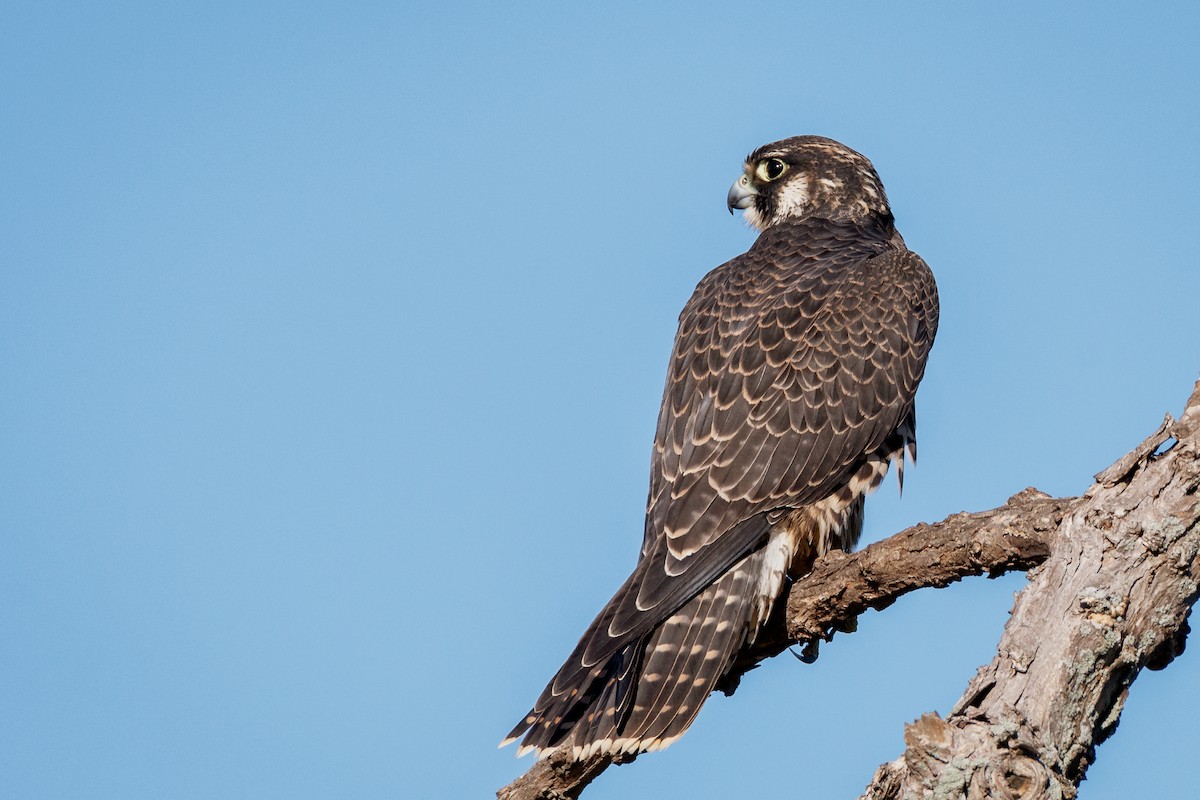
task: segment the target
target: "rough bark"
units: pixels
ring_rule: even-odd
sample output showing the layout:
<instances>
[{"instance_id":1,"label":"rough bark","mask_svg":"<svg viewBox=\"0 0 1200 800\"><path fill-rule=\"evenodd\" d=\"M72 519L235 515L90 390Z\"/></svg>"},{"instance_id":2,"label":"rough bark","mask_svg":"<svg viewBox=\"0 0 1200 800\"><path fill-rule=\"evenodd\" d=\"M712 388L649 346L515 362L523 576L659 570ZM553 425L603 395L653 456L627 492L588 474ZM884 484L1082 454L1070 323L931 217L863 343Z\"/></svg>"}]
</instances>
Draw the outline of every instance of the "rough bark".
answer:
<instances>
[{"instance_id":1,"label":"rough bark","mask_svg":"<svg viewBox=\"0 0 1200 800\"><path fill-rule=\"evenodd\" d=\"M862 797L871 800L910 798L1073 798L1095 755L1095 747L1115 731L1129 687L1142 668L1161 669L1183 650L1190 612L1200 590L1200 382L1180 421L1166 420L1162 428L1105 472L1064 519L1051 540L1050 558L1030 572L1030 583L1019 595L992 662L980 670L945 721L930 713L906 727L904 756L879 768ZM1176 440L1165 452L1154 455L1171 438Z\"/></svg>"},{"instance_id":2,"label":"rough bark","mask_svg":"<svg viewBox=\"0 0 1200 800\"><path fill-rule=\"evenodd\" d=\"M839 631L853 630L858 615L869 608L884 609L905 593L924 587L943 587L966 576L1030 569L1030 583L1019 596L993 662L981 669L946 720L930 713L906 727L906 753L878 769L861 800L913 798L1072 798L1094 756L1094 747L1114 731L1127 689L1142 667L1163 668L1183 649L1189 611L1200 591L1200 381L1178 423L1168 418L1158 430L1102 474L1084 497L1055 499L1029 488L992 511L954 515L938 523L917 525L854 554L830 553L791 588L786 606L781 603L751 653L744 654L717 688L732 694L743 675L762 660L798 643L805 643L804 659L816 658L816 644ZM553 753L497 794L500 800L572 800L612 762L602 755L580 763ZM1173 446L1161 453L1163 442L1175 438Z\"/></svg>"}]
</instances>

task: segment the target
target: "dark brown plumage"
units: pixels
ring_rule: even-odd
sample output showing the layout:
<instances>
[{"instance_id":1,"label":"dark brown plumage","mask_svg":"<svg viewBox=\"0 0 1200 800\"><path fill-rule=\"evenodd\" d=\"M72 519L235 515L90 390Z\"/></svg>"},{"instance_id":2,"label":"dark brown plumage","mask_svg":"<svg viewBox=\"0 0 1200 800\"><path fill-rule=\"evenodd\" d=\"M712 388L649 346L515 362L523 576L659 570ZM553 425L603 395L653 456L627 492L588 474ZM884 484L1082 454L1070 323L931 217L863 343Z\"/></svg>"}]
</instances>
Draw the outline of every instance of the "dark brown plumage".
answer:
<instances>
[{"instance_id":1,"label":"dark brown plumage","mask_svg":"<svg viewBox=\"0 0 1200 800\"><path fill-rule=\"evenodd\" d=\"M749 251L705 275L681 314L656 432L641 560L630 577L596 618L532 709L504 743L524 735L521 752L569 747L578 758L597 752L638 752L663 748L684 732L735 656L753 638L786 587L785 577L806 573L815 558L833 548L851 549L861 533L863 498L907 451L915 458L914 397L937 329L937 291L929 269L896 232L882 185L869 161L844 145L818 137L797 137L758 148L727 199L763 232Z\"/></svg>"}]
</instances>

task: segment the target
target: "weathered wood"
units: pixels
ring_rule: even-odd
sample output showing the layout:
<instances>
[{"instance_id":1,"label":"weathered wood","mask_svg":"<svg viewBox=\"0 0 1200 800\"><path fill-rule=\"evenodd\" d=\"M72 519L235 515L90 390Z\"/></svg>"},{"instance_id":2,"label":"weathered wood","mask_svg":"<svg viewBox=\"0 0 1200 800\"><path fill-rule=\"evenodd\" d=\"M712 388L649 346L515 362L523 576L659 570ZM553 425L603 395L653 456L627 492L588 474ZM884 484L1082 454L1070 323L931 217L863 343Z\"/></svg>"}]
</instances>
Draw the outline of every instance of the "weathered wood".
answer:
<instances>
[{"instance_id":1,"label":"weathered wood","mask_svg":"<svg viewBox=\"0 0 1200 800\"><path fill-rule=\"evenodd\" d=\"M862 798L1073 798L1099 743L1115 729L1126 690L1142 667L1161 668L1183 649L1189 611L1200 592L1200 491L1200 381L1180 421L1170 420L1105 472L1083 498L1054 499L1029 488L992 511L954 515L939 523L917 525L854 554L830 553L791 588L786 606L780 604L750 653L744 654L717 688L731 694L744 674L762 660L802 641L813 658L816 644L839 630L852 630L858 615L869 608L883 609L909 591L928 586L941 587L967 576L1030 569L1031 582L1021 594L992 663L980 671L946 721L930 713L907 727L905 755L879 768ZM498 793L499 800L572 800L611 763L604 755L580 763L554 753ZM1155 454L1172 436L1178 441L1163 453Z\"/></svg>"},{"instance_id":2,"label":"weathered wood","mask_svg":"<svg viewBox=\"0 0 1200 800\"><path fill-rule=\"evenodd\" d=\"M607 755L596 755L584 761L577 761L564 754L553 753L534 764L527 772L515 781L497 792L498 800L574 800L591 781L614 761Z\"/></svg>"},{"instance_id":3,"label":"weathered wood","mask_svg":"<svg viewBox=\"0 0 1200 800\"><path fill-rule=\"evenodd\" d=\"M1198 383L1182 418L1160 430L1106 472L1061 523L1045 563L1030 572L1030 584L1020 593L993 660L979 671L945 721L929 713L907 727L903 757L879 768L862 800L913 798L1073 798L1095 756L1095 747L1114 732L1130 685L1144 667L1162 668L1183 650L1189 612L1200 594L1200 389ZM1177 441L1161 455L1154 452L1172 436Z\"/></svg>"},{"instance_id":4,"label":"weathered wood","mask_svg":"<svg viewBox=\"0 0 1200 800\"><path fill-rule=\"evenodd\" d=\"M955 514L936 524L921 523L854 553L833 552L820 559L809 574L797 580L790 590L785 608L778 608L756 640L754 648L742 654L716 689L732 695L743 675L763 660L797 644L805 644L804 661L815 660L818 643L837 632L855 630L857 617L867 609L884 610L903 595L921 588L946 586L965 577L987 574L994 577L1012 570L1026 570L1044 561L1049 555L1051 534L1079 498L1052 498L1030 487L1009 499L1004 506L989 511Z\"/></svg>"}]
</instances>

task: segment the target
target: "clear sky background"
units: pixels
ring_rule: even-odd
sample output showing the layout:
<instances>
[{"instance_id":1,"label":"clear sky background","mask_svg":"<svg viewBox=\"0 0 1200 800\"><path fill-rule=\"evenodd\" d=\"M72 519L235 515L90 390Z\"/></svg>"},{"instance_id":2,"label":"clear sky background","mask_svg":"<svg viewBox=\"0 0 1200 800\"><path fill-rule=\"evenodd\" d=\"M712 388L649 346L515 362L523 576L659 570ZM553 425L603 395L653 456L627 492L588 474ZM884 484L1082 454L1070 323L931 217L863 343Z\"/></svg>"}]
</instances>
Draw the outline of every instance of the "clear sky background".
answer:
<instances>
[{"instance_id":1,"label":"clear sky background","mask_svg":"<svg viewBox=\"0 0 1200 800\"><path fill-rule=\"evenodd\" d=\"M650 446L676 314L704 272L748 248L754 235L723 203L747 151L800 132L834 136L867 154L880 170L906 241L932 265L941 287L942 326L919 397L921 459L899 499L892 479L868 505L866 541L959 511L992 508L1026 486L1071 495L1183 405L1198 371L1199 66L1196 4L1044 3L535 4L4 3L0 41L0 796L15 798L485 798L530 764L496 748L636 560ZM783 656L751 674L733 699L712 698L687 736L670 749L604 775L586 798L856 797L878 764L901 753L903 724L930 710L946 712L993 650L1023 575L917 593L826 646L813 667ZM1115 737L1100 748L1082 798L1192 797L1200 726L1200 645L1165 670L1137 680Z\"/></svg>"}]
</instances>

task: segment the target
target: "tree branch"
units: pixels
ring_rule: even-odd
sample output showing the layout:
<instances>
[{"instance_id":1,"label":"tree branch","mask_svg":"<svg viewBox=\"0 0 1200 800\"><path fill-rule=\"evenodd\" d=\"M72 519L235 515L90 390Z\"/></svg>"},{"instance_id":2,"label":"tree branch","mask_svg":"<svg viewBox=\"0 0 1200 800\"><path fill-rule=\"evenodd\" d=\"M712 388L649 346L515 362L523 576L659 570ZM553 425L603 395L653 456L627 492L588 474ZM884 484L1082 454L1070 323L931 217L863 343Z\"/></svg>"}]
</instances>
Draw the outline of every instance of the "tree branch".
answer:
<instances>
[{"instance_id":1,"label":"tree branch","mask_svg":"<svg viewBox=\"0 0 1200 800\"><path fill-rule=\"evenodd\" d=\"M1001 641L998 659L981 670L947 721L928 714L907 728L905 756L879 769L864 799L928 796L935 789L963 790L945 797L985 797L989 787L1006 790L1000 797L1034 798L1030 788L1056 786L1064 797L1072 797L1098 743L1114 729L1125 690L1142 666L1163 667L1182 649L1187 614L1197 595L1200 543L1196 489L1200 482L1200 382L1183 419L1170 421L1106 471L1084 497L1057 499L1028 488L993 511L956 514L936 524L920 524L853 554L832 552L817 562L812 572L796 582L759 635L752 650L741 655L717 688L729 694L757 663L803 641L806 661L816 657L816 644L839 630L853 630L858 615L869 608L883 609L908 592L925 587L943 587L966 576L1035 569ZM554 752L496 795L502 800L572 800L613 761L601 755L580 763ZM1154 452L1172 435L1180 441L1160 457ZM1072 713L1060 713L1070 697ZM1041 641L1053 630L1054 643Z\"/></svg>"},{"instance_id":2,"label":"tree branch","mask_svg":"<svg viewBox=\"0 0 1200 800\"><path fill-rule=\"evenodd\" d=\"M1180 422L1166 421L1160 430L1103 473L1052 536L1050 558L1030 573L1030 584L1020 593L993 661L978 672L945 721L930 713L906 727L906 751L900 759L880 767L861 798L875 800L936 796L947 798L1074 798L1099 745L1115 731L1128 689L1143 667L1162 669L1184 649L1188 616L1200 590L1200 381ZM1155 454L1172 436L1176 441L1167 451Z\"/></svg>"}]
</instances>

